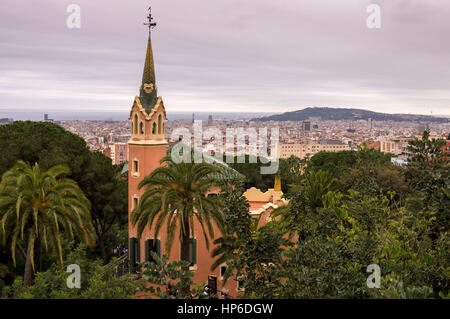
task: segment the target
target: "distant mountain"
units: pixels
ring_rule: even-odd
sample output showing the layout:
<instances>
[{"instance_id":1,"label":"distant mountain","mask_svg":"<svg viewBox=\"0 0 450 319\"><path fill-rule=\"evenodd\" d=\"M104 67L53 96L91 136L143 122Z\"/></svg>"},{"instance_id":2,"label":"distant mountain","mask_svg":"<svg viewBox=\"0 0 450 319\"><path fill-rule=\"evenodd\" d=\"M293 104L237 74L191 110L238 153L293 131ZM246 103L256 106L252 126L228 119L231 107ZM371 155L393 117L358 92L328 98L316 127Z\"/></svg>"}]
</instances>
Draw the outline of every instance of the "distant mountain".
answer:
<instances>
[{"instance_id":1,"label":"distant mountain","mask_svg":"<svg viewBox=\"0 0 450 319\"><path fill-rule=\"evenodd\" d=\"M370 118L377 121L386 121L391 120L396 122L405 121L421 121L445 123L449 121L449 117L437 117L425 115L407 114L392 114L380 113L361 109L343 108L315 107L309 107L302 110L295 111L274 115L253 119L255 121L302 121L307 120L310 118L319 118L322 120L366 120Z\"/></svg>"}]
</instances>

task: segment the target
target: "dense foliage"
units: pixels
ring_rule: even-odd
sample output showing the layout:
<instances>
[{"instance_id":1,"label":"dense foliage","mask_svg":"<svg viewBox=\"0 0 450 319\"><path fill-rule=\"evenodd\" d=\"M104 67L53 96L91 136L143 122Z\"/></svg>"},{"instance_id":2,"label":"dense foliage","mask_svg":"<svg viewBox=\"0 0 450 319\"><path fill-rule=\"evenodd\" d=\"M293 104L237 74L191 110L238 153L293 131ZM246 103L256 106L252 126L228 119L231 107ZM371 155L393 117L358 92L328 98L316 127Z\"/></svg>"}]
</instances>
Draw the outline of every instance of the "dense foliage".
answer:
<instances>
[{"instance_id":1,"label":"dense foliage","mask_svg":"<svg viewBox=\"0 0 450 319\"><path fill-rule=\"evenodd\" d=\"M230 164L230 167L234 169L245 177L242 186L247 189L254 187L264 191L274 187L274 182L275 174L261 174L261 167L268 166L268 163L263 163L257 158L246 155L244 163L237 163L237 157L234 158L234 162ZM306 160L292 156L287 159L279 158L279 172L282 182L282 191L287 192L290 186L298 182L298 180L302 172L306 165Z\"/></svg>"},{"instance_id":2,"label":"dense foliage","mask_svg":"<svg viewBox=\"0 0 450 319\"><path fill-rule=\"evenodd\" d=\"M101 256L104 264L108 262L112 255L111 251L114 247L127 245L127 182L120 174L122 167L112 165L112 161L101 153L89 151L85 141L80 137L67 131L60 126L52 123L27 121L23 122L18 121L10 124L0 126L0 146L2 150L0 154L0 176L12 168L19 160L31 165L38 164L41 171L45 171L60 164L69 168L66 177L76 182L82 192L89 202L89 210L93 225L96 248L88 250L88 256L93 259ZM5 248L11 246L11 236L0 250L0 262L4 270L0 272L0 281L3 275L7 282L11 284L11 271L15 275L22 273L25 266L26 247L19 241L19 251L16 266L12 264L11 255ZM37 247L36 252L39 260L36 270L43 271L56 261L57 254L52 253L40 254L41 250ZM66 234L62 235L63 246L66 242ZM40 247L42 243L38 241L36 246Z\"/></svg>"},{"instance_id":3,"label":"dense foliage","mask_svg":"<svg viewBox=\"0 0 450 319\"><path fill-rule=\"evenodd\" d=\"M3 174L0 186L0 205L1 237L3 246L10 239L13 264L16 264L16 250L20 245L20 241L26 241L26 251L20 248L26 260L24 278L24 283L27 287L32 284L32 279L39 258L42 244L46 249L52 247L61 264L63 260L63 250L61 244L61 237L63 233L68 239L73 240L75 236L91 246L94 242L91 221L89 202L75 182L65 177L70 171L64 166L55 166L44 172L37 163L32 167L20 160L12 169Z\"/></svg>"},{"instance_id":4,"label":"dense foliage","mask_svg":"<svg viewBox=\"0 0 450 319\"><path fill-rule=\"evenodd\" d=\"M91 204L91 214L99 250L104 264L108 263L108 253L111 248L124 245L127 241L123 242L117 235L116 228L127 228L128 216L128 183L120 177L120 166L114 166L109 158L98 152L92 152L87 166L79 184L89 199Z\"/></svg>"},{"instance_id":5,"label":"dense foliage","mask_svg":"<svg viewBox=\"0 0 450 319\"><path fill-rule=\"evenodd\" d=\"M449 197L449 164L441 150L442 141L430 140L427 135L422 139L411 142L412 159L408 167L399 167L389 163L390 156L364 147L358 150L332 153L320 152L311 159L303 173L298 175L296 182L287 194L289 204L276 210L272 215L275 219L258 229L247 213L246 200L237 192L223 194L224 210L230 218L226 218L226 228L230 230L216 242L220 245L213 253L220 258L215 266L226 260L228 275L241 283L243 297L258 298L442 298L449 297L450 276L449 223L450 208ZM379 265L381 273L381 288L370 288L366 283L368 276L367 267L372 264Z\"/></svg>"},{"instance_id":6,"label":"dense foliage","mask_svg":"<svg viewBox=\"0 0 450 319\"><path fill-rule=\"evenodd\" d=\"M89 162L90 153L84 140L80 137L67 131L60 126L52 123L27 121L23 122L18 121L10 124L0 126L0 150L0 175L13 167L19 159L33 166L37 162L43 171L57 165L65 165L70 168L71 174L69 177L78 182L81 178L85 169Z\"/></svg>"},{"instance_id":7,"label":"dense foliage","mask_svg":"<svg viewBox=\"0 0 450 319\"><path fill-rule=\"evenodd\" d=\"M37 274L34 285L27 287L23 287L21 275L17 277L12 285L5 288L0 292L1 298L32 299L114 299L133 298L134 294L144 287L142 282L131 279L129 274L117 279L114 271L102 267L100 260L93 261L87 257L85 247L80 246L70 250L64 262L64 265L54 264L47 270ZM67 284L67 280L70 273L67 272L67 265L76 264L80 266L81 282L81 288L69 288Z\"/></svg>"},{"instance_id":8,"label":"dense foliage","mask_svg":"<svg viewBox=\"0 0 450 319\"><path fill-rule=\"evenodd\" d=\"M197 284L193 281L194 273L193 271L188 269L190 263L182 260L169 262L169 258L166 253L160 257L154 252L151 253L153 261L142 263L142 267L144 268L143 279L150 284L142 290L147 298L174 299L200 299L212 297L216 297L205 293L205 289L206 283Z\"/></svg>"}]
</instances>

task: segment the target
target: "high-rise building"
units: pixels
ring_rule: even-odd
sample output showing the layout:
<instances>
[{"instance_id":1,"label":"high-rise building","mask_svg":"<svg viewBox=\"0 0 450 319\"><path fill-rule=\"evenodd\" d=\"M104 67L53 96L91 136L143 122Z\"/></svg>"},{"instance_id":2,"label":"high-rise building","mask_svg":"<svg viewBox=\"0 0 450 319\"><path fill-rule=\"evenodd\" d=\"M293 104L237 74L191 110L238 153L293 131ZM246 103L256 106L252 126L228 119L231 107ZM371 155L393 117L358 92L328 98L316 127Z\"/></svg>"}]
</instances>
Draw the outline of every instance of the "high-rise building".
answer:
<instances>
[{"instance_id":1,"label":"high-rise building","mask_svg":"<svg viewBox=\"0 0 450 319\"><path fill-rule=\"evenodd\" d=\"M302 123L302 127L303 131L307 132L311 131L311 125L310 121L303 121Z\"/></svg>"},{"instance_id":2,"label":"high-rise building","mask_svg":"<svg viewBox=\"0 0 450 319\"><path fill-rule=\"evenodd\" d=\"M380 151L384 153L391 153L395 155L407 154L408 150L407 149L409 144L408 144L412 139L413 138L402 137L400 138L387 138L381 139L379 140L380 144Z\"/></svg>"},{"instance_id":3,"label":"high-rise building","mask_svg":"<svg viewBox=\"0 0 450 319\"><path fill-rule=\"evenodd\" d=\"M109 143L113 143L114 141L114 135L112 132L108 134L107 137L106 142Z\"/></svg>"},{"instance_id":4,"label":"high-rise building","mask_svg":"<svg viewBox=\"0 0 450 319\"><path fill-rule=\"evenodd\" d=\"M372 118L368 118L367 125L368 125L368 129L371 130L373 127Z\"/></svg>"},{"instance_id":5,"label":"high-rise building","mask_svg":"<svg viewBox=\"0 0 450 319\"><path fill-rule=\"evenodd\" d=\"M44 121L47 122L54 122L54 120L49 118L48 114L44 114Z\"/></svg>"},{"instance_id":6,"label":"high-rise building","mask_svg":"<svg viewBox=\"0 0 450 319\"><path fill-rule=\"evenodd\" d=\"M129 158L128 148L128 144L126 143L116 143L109 146L107 153L103 152L111 158L114 165L118 165L122 163L127 162Z\"/></svg>"},{"instance_id":7,"label":"high-rise building","mask_svg":"<svg viewBox=\"0 0 450 319\"><path fill-rule=\"evenodd\" d=\"M212 126L213 124L213 119L212 115L209 115L208 120L208 126Z\"/></svg>"}]
</instances>

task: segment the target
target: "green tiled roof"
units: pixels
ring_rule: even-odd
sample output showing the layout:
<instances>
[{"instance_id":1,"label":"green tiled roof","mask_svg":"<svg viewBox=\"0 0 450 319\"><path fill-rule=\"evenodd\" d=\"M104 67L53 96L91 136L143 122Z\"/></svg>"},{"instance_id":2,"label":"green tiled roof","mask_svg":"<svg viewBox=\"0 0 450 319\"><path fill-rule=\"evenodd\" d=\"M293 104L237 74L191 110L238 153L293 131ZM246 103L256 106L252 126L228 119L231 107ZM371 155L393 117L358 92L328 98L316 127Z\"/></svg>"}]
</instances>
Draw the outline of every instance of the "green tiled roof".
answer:
<instances>
[{"instance_id":1,"label":"green tiled roof","mask_svg":"<svg viewBox=\"0 0 450 319\"><path fill-rule=\"evenodd\" d=\"M222 174L216 173L214 177L218 178L222 178L222 176L223 176L225 180L244 180L245 176L241 174L237 171L234 169L230 167L224 162L208 154L204 153L202 153L202 157L204 162L212 163L219 166L222 170ZM176 145L182 142L178 142L178 143L171 145L167 148L167 153L165 153L169 156L171 155L171 151L173 146ZM193 152L192 148L186 145L186 147L191 149L191 152Z\"/></svg>"},{"instance_id":2,"label":"green tiled roof","mask_svg":"<svg viewBox=\"0 0 450 319\"><path fill-rule=\"evenodd\" d=\"M157 102L157 89L155 75L155 71L153 54L152 47L151 39L149 36L146 55L144 69L143 73L142 84L140 88L140 93L139 98L142 106L146 111L148 115ZM145 90L147 86L147 91ZM151 92L150 88L151 86Z\"/></svg>"}]
</instances>

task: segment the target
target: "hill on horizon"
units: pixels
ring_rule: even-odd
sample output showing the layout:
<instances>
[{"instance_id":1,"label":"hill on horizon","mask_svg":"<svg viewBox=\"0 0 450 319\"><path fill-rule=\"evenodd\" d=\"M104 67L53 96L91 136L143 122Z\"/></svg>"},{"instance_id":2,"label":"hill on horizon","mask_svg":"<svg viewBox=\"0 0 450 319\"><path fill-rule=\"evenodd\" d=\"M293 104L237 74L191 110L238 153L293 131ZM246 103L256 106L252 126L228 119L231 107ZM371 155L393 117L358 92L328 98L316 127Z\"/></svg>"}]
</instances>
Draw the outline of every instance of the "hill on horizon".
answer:
<instances>
[{"instance_id":1,"label":"hill on horizon","mask_svg":"<svg viewBox=\"0 0 450 319\"><path fill-rule=\"evenodd\" d=\"M426 115L410 114L391 114L375 112L361 109L349 108L314 107L307 107L305 109L257 118L253 119L255 121L302 121L307 120L312 117L319 118L322 120L367 120L370 118L376 121L387 121L391 120L396 122L405 121L435 122L444 123L448 122L449 118Z\"/></svg>"}]
</instances>

